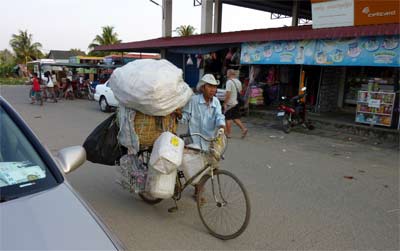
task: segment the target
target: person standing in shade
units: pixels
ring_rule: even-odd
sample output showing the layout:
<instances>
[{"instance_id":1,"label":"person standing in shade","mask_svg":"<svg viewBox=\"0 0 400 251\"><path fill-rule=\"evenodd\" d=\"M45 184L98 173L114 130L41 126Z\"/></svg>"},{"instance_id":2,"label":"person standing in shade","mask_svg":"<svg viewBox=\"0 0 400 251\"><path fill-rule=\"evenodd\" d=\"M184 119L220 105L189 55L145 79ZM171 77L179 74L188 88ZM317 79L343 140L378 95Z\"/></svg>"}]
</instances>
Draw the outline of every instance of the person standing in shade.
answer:
<instances>
[{"instance_id":1,"label":"person standing in shade","mask_svg":"<svg viewBox=\"0 0 400 251\"><path fill-rule=\"evenodd\" d=\"M238 96L242 90L242 86L241 82L237 79L235 70L229 69L227 73L226 91L224 103L224 111L226 122L226 135L229 139L231 137L232 129L232 121L237 125L238 125L242 132L242 139L247 135L248 129L244 125L240 119L240 108L237 100Z\"/></svg>"}]
</instances>

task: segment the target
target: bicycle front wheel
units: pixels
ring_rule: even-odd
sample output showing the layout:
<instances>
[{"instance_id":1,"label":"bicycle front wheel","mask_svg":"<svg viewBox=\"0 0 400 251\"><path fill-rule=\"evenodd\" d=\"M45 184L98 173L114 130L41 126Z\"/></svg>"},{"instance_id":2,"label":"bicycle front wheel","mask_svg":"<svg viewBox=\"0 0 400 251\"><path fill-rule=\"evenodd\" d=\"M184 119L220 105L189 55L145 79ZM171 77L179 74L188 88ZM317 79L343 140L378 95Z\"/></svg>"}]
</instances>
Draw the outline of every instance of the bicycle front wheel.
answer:
<instances>
[{"instance_id":1,"label":"bicycle front wheel","mask_svg":"<svg viewBox=\"0 0 400 251\"><path fill-rule=\"evenodd\" d=\"M212 235L220 239L226 240L235 238L244 232L249 223L251 207L247 191L239 179L233 174L227 171L218 169L214 171L214 176L205 175L200 182L199 187L199 192L197 198L197 204L198 210L201 220L211 235Z\"/></svg>"}]
</instances>

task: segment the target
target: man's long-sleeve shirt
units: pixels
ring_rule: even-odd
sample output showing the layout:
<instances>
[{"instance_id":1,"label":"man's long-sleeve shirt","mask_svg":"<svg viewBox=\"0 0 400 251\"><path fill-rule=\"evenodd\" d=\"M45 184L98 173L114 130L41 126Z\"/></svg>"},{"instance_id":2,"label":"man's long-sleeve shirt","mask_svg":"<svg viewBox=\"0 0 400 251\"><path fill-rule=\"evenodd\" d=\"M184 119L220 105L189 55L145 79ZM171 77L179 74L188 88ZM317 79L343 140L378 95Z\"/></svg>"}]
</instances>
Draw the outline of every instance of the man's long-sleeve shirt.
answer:
<instances>
[{"instance_id":1,"label":"man's long-sleeve shirt","mask_svg":"<svg viewBox=\"0 0 400 251\"><path fill-rule=\"evenodd\" d=\"M205 136L210 138L215 136L215 130L220 127L225 125L225 117L222 113L221 105L218 99L215 96L210 104L207 104L202 94L200 94L192 97L191 99L182 110L182 118L180 122L185 124L189 124L189 133L199 133ZM199 145L202 150L208 150L209 142L202 139L198 136L193 136L192 139L194 144Z\"/></svg>"}]
</instances>

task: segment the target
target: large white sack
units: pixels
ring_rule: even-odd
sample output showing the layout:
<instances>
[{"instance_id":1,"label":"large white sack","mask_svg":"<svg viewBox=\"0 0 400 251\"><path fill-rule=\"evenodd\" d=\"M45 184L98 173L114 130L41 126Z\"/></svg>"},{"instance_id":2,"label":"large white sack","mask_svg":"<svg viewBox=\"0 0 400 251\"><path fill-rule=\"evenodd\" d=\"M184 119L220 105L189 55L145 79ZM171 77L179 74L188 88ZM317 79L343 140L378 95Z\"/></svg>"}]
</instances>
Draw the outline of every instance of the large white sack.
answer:
<instances>
[{"instance_id":1,"label":"large white sack","mask_svg":"<svg viewBox=\"0 0 400 251\"><path fill-rule=\"evenodd\" d=\"M117 100L124 105L149 115L156 116L165 116L171 113L176 109L184 106L189 100L193 93L190 87L184 81L182 75L182 70L178 68L167 60L141 59L129 63L115 70L110 78L110 86Z\"/></svg>"}]
</instances>

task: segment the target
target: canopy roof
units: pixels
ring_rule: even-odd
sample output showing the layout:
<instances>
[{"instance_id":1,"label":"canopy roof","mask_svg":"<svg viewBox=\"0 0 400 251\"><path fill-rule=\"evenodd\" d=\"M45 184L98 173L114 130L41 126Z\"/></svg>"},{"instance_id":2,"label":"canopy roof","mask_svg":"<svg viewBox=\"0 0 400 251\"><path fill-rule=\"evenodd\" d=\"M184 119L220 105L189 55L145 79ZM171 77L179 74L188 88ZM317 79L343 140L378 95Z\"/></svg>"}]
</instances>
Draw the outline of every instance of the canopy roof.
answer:
<instances>
[{"instance_id":1,"label":"canopy roof","mask_svg":"<svg viewBox=\"0 0 400 251\"><path fill-rule=\"evenodd\" d=\"M345 27L341 27L318 29L312 29L311 25L263 29L240 31L233 32L204 34L181 37L158 38L154 39L109 45L96 47L95 51L110 51L133 52L146 52L159 53L161 49L169 49L186 47L214 46L223 45L227 47L237 45L239 45L244 42L262 42L280 40L293 40L316 39L332 39L356 37L367 36L392 35L399 35L400 28L398 24L382 24L380 25L357 26Z\"/></svg>"},{"instance_id":2,"label":"canopy roof","mask_svg":"<svg viewBox=\"0 0 400 251\"><path fill-rule=\"evenodd\" d=\"M293 0L262 0L222 0L222 3L227 4L259 10L288 16L292 16ZM298 17L306 19L311 20L311 4L310 0L299 0L298 3Z\"/></svg>"}]
</instances>

